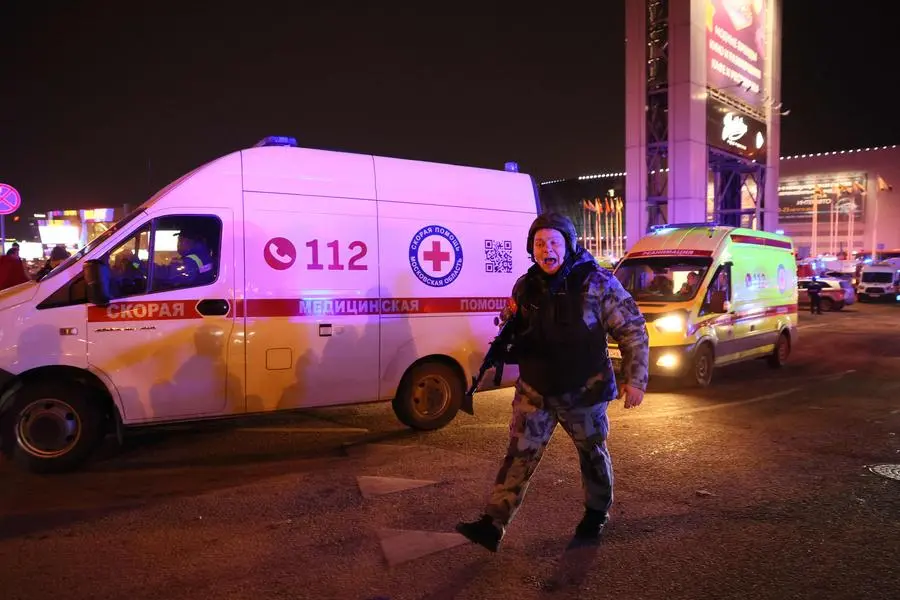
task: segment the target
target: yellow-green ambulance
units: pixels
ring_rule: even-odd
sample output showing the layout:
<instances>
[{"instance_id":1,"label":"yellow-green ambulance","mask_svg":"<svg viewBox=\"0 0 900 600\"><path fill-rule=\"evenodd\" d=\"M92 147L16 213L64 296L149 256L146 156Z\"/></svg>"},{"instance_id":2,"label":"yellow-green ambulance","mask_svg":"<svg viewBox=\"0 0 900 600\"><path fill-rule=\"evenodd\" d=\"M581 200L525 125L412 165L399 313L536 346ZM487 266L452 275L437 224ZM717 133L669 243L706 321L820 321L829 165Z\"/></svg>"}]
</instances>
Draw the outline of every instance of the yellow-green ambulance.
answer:
<instances>
[{"instance_id":1,"label":"yellow-green ambulance","mask_svg":"<svg viewBox=\"0 0 900 600\"><path fill-rule=\"evenodd\" d=\"M782 367L797 341L797 268L792 240L782 235L749 229L701 224L656 226L632 247L614 271L616 277L634 298L646 320L650 341L650 376L682 377L692 384L704 387L710 385L714 367L764 357L772 367ZM609 355L618 371L622 352L610 338Z\"/></svg>"}]
</instances>

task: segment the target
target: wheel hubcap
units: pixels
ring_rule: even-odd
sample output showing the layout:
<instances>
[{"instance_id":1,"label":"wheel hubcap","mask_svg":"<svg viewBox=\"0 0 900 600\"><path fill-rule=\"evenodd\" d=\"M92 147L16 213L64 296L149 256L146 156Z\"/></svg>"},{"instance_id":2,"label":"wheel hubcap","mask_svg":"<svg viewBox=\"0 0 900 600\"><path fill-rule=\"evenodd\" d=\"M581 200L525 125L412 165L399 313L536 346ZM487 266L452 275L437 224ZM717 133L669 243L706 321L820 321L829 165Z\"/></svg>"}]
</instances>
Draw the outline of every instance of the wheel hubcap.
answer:
<instances>
[{"instance_id":1,"label":"wheel hubcap","mask_svg":"<svg viewBox=\"0 0 900 600\"><path fill-rule=\"evenodd\" d=\"M67 403L58 399L41 399L31 403L19 413L16 428L17 443L30 454L44 458L51 458L63 455L70 451L79 440L82 428L80 419L76 411Z\"/></svg>"},{"instance_id":2,"label":"wheel hubcap","mask_svg":"<svg viewBox=\"0 0 900 600\"><path fill-rule=\"evenodd\" d=\"M709 365L709 361L708 357L704 355L699 358L697 365L696 372L698 381L705 383L708 378Z\"/></svg>"},{"instance_id":3,"label":"wheel hubcap","mask_svg":"<svg viewBox=\"0 0 900 600\"><path fill-rule=\"evenodd\" d=\"M413 391L413 408L419 417L433 418L442 414L450 402L451 395L450 384L442 377L430 375L417 381Z\"/></svg>"}]
</instances>

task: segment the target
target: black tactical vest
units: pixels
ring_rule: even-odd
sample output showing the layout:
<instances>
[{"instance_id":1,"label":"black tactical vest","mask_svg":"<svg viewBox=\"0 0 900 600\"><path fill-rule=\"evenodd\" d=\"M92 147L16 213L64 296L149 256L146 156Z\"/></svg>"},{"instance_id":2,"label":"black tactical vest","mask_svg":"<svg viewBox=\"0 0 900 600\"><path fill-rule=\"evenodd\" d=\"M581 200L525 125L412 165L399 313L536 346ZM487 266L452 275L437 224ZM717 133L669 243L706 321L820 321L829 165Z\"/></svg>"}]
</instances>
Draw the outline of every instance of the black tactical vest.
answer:
<instances>
[{"instance_id":1,"label":"black tactical vest","mask_svg":"<svg viewBox=\"0 0 900 600\"><path fill-rule=\"evenodd\" d=\"M542 395L557 395L578 390L591 377L607 370L607 355L606 336L604 330L591 332L584 320L584 298L583 285L587 278L598 267L592 262L577 265L553 276L548 276L535 267L528 274L516 298L520 313L520 323L516 330L515 351L521 378Z\"/></svg>"}]
</instances>

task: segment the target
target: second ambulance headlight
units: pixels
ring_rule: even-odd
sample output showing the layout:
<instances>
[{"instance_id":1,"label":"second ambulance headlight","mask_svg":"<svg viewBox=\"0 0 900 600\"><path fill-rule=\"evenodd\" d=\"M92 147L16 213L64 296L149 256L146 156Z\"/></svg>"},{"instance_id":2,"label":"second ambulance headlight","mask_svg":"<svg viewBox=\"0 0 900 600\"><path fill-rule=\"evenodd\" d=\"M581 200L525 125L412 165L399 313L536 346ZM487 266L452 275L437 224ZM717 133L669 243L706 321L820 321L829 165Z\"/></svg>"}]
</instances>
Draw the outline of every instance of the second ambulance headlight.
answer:
<instances>
[{"instance_id":1,"label":"second ambulance headlight","mask_svg":"<svg viewBox=\"0 0 900 600\"><path fill-rule=\"evenodd\" d=\"M679 312L664 315L653 321L655 328L662 333L675 333L684 332L686 327L686 314Z\"/></svg>"}]
</instances>

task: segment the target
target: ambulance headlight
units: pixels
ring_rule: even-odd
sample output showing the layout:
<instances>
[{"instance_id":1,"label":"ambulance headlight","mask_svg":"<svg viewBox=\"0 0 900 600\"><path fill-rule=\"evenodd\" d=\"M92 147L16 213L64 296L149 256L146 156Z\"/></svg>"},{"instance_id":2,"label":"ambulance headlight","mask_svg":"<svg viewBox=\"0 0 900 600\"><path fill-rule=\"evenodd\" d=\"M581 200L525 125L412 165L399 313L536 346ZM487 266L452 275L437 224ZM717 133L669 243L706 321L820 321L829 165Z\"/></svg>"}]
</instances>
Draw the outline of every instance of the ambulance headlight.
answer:
<instances>
[{"instance_id":1,"label":"ambulance headlight","mask_svg":"<svg viewBox=\"0 0 900 600\"><path fill-rule=\"evenodd\" d=\"M654 320L654 325L657 330L663 333L675 333L684 332L686 327L686 316L682 313L671 313Z\"/></svg>"}]
</instances>

